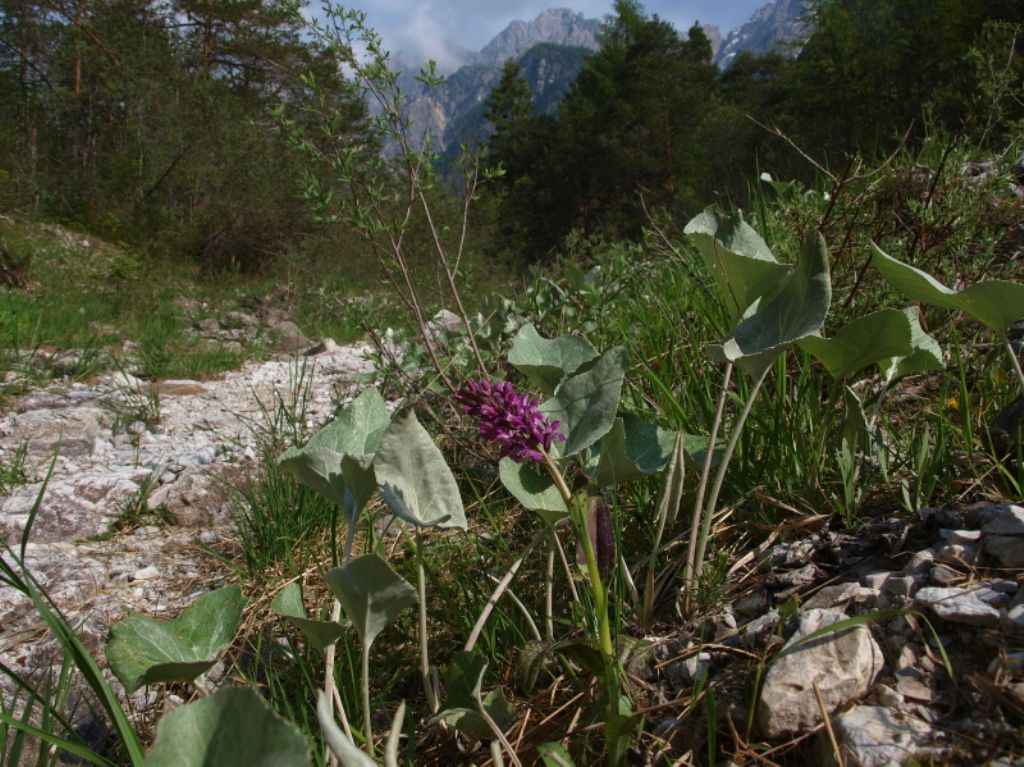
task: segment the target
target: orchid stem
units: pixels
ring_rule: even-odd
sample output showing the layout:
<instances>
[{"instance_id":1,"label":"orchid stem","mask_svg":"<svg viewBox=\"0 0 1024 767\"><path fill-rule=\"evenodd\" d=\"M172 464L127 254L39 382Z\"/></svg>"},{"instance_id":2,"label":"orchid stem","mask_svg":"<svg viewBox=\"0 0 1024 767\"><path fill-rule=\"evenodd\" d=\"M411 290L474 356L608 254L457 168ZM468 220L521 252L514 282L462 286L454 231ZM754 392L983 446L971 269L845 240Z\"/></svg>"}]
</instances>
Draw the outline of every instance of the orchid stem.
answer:
<instances>
[{"instance_id":1,"label":"orchid stem","mask_svg":"<svg viewBox=\"0 0 1024 767\"><path fill-rule=\"evenodd\" d=\"M556 463L546 451L541 451L545 467L559 491L567 507L571 508L572 494L567 485L561 471ZM573 575L563 548L557 534L554 534L554 541L565 570L569 587L574 603L579 604L580 600L574 584Z\"/></svg>"},{"instance_id":2,"label":"orchid stem","mask_svg":"<svg viewBox=\"0 0 1024 767\"><path fill-rule=\"evenodd\" d=\"M545 574L545 627L547 640L552 643L554 639L553 616L553 588L555 557L556 555L554 538L555 534L553 528L549 528L547 559L547 564Z\"/></svg>"},{"instance_id":3,"label":"orchid stem","mask_svg":"<svg viewBox=\"0 0 1024 767\"><path fill-rule=\"evenodd\" d=\"M541 453L544 460L545 467L554 482L560 493L564 502L568 505L572 500L572 494L566 483L561 471L558 466L548 453L542 450Z\"/></svg>"}]
</instances>

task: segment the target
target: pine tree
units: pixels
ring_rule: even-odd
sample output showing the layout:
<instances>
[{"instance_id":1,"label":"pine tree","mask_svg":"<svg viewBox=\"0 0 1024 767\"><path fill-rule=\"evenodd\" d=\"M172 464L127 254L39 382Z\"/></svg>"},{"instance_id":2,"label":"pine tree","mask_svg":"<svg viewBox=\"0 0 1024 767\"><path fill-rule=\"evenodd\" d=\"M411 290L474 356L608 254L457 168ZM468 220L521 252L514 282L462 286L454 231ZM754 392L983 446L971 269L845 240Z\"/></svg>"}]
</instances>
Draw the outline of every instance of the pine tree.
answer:
<instances>
[{"instance_id":1,"label":"pine tree","mask_svg":"<svg viewBox=\"0 0 1024 767\"><path fill-rule=\"evenodd\" d=\"M527 148L534 112L533 96L523 76L521 67L515 60L510 59L504 64L498 84L492 89L485 106L484 118L493 125L494 131L488 144L487 165L492 168L502 168L509 183L524 174L529 160Z\"/></svg>"}]
</instances>

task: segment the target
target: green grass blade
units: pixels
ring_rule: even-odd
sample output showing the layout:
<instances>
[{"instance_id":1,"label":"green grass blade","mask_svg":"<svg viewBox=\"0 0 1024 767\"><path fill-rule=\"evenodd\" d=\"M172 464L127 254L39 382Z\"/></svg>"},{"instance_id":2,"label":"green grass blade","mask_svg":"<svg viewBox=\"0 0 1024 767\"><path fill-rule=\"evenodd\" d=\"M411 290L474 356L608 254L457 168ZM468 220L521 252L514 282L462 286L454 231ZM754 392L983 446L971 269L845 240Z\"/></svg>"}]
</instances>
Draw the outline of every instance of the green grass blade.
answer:
<instances>
[{"instance_id":1,"label":"green grass blade","mask_svg":"<svg viewBox=\"0 0 1024 767\"><path fill-rule=\"evenodd\" d=\"M29 512L21 538L19 563L24 564L26 550L32 527L39 510L50 479L53 473L60 448L59 442L46 474L41 484L40 489L32 506Z\"/></svg>"},{"instance_id":2,"label":"green grass blade","mask_svg":"<svg viewBox=\"0 0 1024 767\"><path fill-rule=\"evenodd\" d=\"M85 747L30 725L26 722L20 721L4 711L0 711L0 723L16 728L20 734L30 735L70 753L90 763L104 767L118 767L115 763L97 754ZM15 765L17 757L12 752L11 760Z\"/></svg>"}]
</instances>

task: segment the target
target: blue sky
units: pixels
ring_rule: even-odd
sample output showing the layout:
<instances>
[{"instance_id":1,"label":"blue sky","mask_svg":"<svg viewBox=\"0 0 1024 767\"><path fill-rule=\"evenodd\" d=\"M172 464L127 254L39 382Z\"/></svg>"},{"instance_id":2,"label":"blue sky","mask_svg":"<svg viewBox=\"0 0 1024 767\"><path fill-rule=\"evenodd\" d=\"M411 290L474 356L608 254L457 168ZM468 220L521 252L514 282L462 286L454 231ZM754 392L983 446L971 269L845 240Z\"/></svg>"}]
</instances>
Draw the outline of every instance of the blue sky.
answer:
<instances>
[{"instance_id":1,"label":"blue sky","mask_svg":"<svg viewBox=\"0 0 1024 767\"><path fill-rule=\"evenodd\" d=\"M478 50L515 19L530 20L549 7L567 7L593 18L602 18L612 10L612 0L466 0L355 0L351 5L365 10L370 24L382 34L385 44L395 53L401 52L404 60L420 62L432 57L447 71L459 65L459 51ZM745 21L753 11L769 2L764 0L648 0L643 4L649 14L656 14L684 31L696 20L717 25L724 34Z\"/></svg>"}]
</instances>

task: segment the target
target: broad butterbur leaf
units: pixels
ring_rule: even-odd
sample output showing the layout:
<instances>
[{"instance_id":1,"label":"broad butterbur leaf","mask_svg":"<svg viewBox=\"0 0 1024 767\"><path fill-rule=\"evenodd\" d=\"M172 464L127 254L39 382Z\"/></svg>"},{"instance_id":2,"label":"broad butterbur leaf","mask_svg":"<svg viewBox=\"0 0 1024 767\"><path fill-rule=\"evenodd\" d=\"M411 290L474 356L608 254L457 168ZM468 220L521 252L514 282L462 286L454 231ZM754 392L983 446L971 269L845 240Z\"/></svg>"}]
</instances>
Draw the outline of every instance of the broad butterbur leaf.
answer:
<instances>
[{"instance_id":1,"label":"broad butterbur leaf","mask_svg":"<svg viewBox=\"0 0 1024 767\"><path fill-rule=\"evenodd\" d=\"M175 619L160 621L133 613L111 627L111 637L105 652L111 670L129 694L147 684L176 681L190 682L208 670L216 662L217 656L231 644L240 621L245 601L238 585L212 591L199 598Z\"/></svg>"},{"instance_id":2,"label":"broad butterbur leaf","mask_svg":"<svg viewBox=\"0 0 1024 767\"><path fill-rule=\"evenodd\" d=\"M441 452L412 410L408 409L395 419L384 435L377 450L374 462L377 483L382 495L393 513L405 521L416 526L466 529L467 524L463 504L456 481Z\"/></svg>"},{"instance_id":3,"label":"broad butterbur leaf","mask_svg":"<svg viewBox=\"0 0 1024 767\"><path fill-rule=\"evenodd\" d=\"M471 741L480 741L493 737L493 733L486 721L476 708L448 707L437 716L450 726L456 729ZM507 727L516 714L514 710L498 687L488 693L482 700L482 706L496 723L502 728Z\"/></svg>"},{"instance_id":4,"label":"broad butterbur leaf","mask_svg":"<svg viewBox=\"0 0 1024 767\"><path fill-rule=\"evenodd\" d=\"M775 292L792 271L792 267L779 263L758 233L745 222L740 212L722 216L712 205L691 220L684 229L684 233L697 248L714 280L733 322L738 321L752 304L761 297Z\"/></svg>"},{"instance_id":5,"label":"broad butterbur leaf","mask_svg":"<svg viewBox=\"0 0 1024 767\"><path fill-rule=\"evenodd\" d=\"M291 582L284 587L271 604L271 610L276 614L286 619L300 631L311 645L322 651L339 639L344 633L346 629L344 625L331 621L324 621L307 618L302 599L301 586L296 582Z\"/></svg>"},{"instance_id":6,"label":"broad butterbur leaf","mask_svg":"<svg viewBox=\"0 0 1024 767\"><path fill-rule=\"evenodd\" d=\"M500 728L504 728L514 717L514 711L500 690L496 688L483 697L482 690L483 677L488 664L485 657L476 652L460 652L455 654L449 662L447 682L447 698L445 710L440 713L438 717L461 732L472 741L484 740L492 735L491 729L478 711L481 706Z\"/></svg>"},{"instance_id":7,"label":"broad butterbur leaf","mask_svg":"<svg viewBox=\"0 0 1024 767\"><path fill-rule=\"evenodd\" d=\"M878 365L888 383L912 374L940 369L944 366L944 354L937 341L922 328L917 307L908 307L903 310L908 319L911 331L911 353L906 356L883 360Z\"/></svg>"},{"instance_id":8,"label":"broad butterbur leaf","mask_svg":"<svg viewBox=\"0 0 1024 767\"><path fill-rule=\"evenodd\" d=\"M480 653L463 651L453 655L448 665L447 682L446 689L448 698L447 702L453 706L472 708L482 695L483 678L489 661Z\"/></svg>"},{"instance_id":9,"label":"broad butterbur leaf","mask_svg":"<svg viewBox=\"0 0 1024 767\"><path fill-rule=\"evenodd\" d=\"M146 759L146 767L235 767L242 765L257 767L306 767L309 762L309 743L298 728L276 715L258 693L249 686L221 689L213 695L175 709L160 720L154 745Z\"/></svg>"},{"instance_id":10,"label":"broad butterbur leaf","mask_svg":"<svg viewBox=\"0 0 1024 767\"><path fill-rule=\"evenodd\" d=\"M355 520L377 490L377 485L374 468L374 455L353 455L345 454L341 456L340 471L344 486L342 496L343 506L350 520Z\"/></svg>"},{"instance_id":11,"label":"broad butterbur leaf","mask_svg":"<svg viewBox=\"0 0 1024 767\"><path fill-rule=\"evenodd\" d=\"M686 466L698 470L702 469L710 442L710 438L706 435L685 433L683 437L684 457ZM719 442L715 447L711 462L713 468L718 466L724 453L724 446Z\"/></svg>"},{"instance_id":12,"label":"broad butterbur leaf","mask_svg":"<svg viewBox=\"0 0 1024 767\"><path fill-rule=\"evenodd\" d=\"M925 272L891 257L872 242L873 263L891 285L909 298L943 308L961 310L1002 336L1012 323L1024 317L1024 285L1001 280L992 280L979 282L958 291L949 288Z\"/></svg>"},{"instance_id":13,"label":"broad butterbur leaf","mask_svg":"<svg viewBox=\"0 0 1024 767\"><path fill-rule=\"evenodd\" d=\"M817 359L836 380L893 357L905 357L913 352L910 320L902 310L884 309L856 319L844 326L831 338L812 336L799 340L798 345Z\"/></svg>"},{"instance_id":14,"label":"broad butterbur leaf","mask_svg":"<svg viewBox=\"0 0 1024 767\"><path fill-rule=\"evenodd\" d=\"M384 399L376 388L371 387L363 391L346 406L334 421L324 427L308 441L306 447L315 448L325 447L339 453L351 455L372 455L376 450L391 420L386 408Z\"/></svg>"},{"instance_id":15,"label":"broad butterbur leaf","mask_svg":"<svg viewBox=\"0 0 1024 767\"><path fill-rule=\"evenodd\" d=\"M550 476L544 468L533 462L518 463L509 458L504 458L499 461L499 476L503 485L516 500L526 509L537 512L550 527L568 515L568 509L561 494Z\"/></svg>"},{"instance_id":16,"label":"broad butterbur leaf","mask_svg":"<svg viewBox=\"0 0 1024 767\"><path fill-rule=\"evenodd\" d=\"M376 389L371 388L364 391L345 408L337 419L320 430L304 446L290 448L278 458L279 465L308 487L345 510L350 523L356 519L375 489L373 454L390 422L382 397Z\"/></svg>"},{"instance_id":17,"label":"broad butterbur leaf","mask_svg":"<svg viewBox=\"0 0 1024 767\"><path fill-rule=\"evenodd\" d=\"M345 508L345 483L341 471L342 455L327 448L307 448L291 448L278 459L279 465L301 483L329 501L340 507Z\"/></svg>"},{"instance_id":18,"label":"broad butterbur leaf","mask_svg":"<svg viewBox=\"0 0 1024 767\"><path fill-rule=\"evenodd\" d=\"M597 359L598 354L591 344L582 336L564 335L551 340L541 337L532 324L527 324L520 329L513 341L512 347L508 355L508 362L527 377L529 381L550 396L564 378L575 374Z\"/></svg>"},{"instance_id":19,"label":"broad butterbur leaf","mask_svg":"<svg viewBox=\"0 0 1024 767\"><path fill-rule=\"evenodd\" d=\"M539 409L549 419L560 421L559 430L566 434L567 440L553 443L551 452L554 456L563 457L574 455L596 443L613 427L627 363L627 353L623 347L615 347L604 354L592 368L565 380L559 387L553 398L546 401Z\"/></svg>"},{"instance_id":20,"label":"broad butterbur leaf","mask_svg":"<svg viewBox=\"0 0 1024 767\"><path fill-rule=\"evenodd\" d=\"M595 479L599 486L605 487L660 471L669 462L675 441L675 432L661 429L655 425L647 423L632 415L616 418L612 428L599 443L599 457Z\"/></svg>"},{"instance_id":21,"label":"broad butterbur leaf","mask_svg":"<svg viewBox=\"0 0 1024 767\"><path fill-rule=\"evenodd\" d=\"M780 292L768 301L762 301L755 313L740 322L720 344L713 345L709 350L712 356L723 361L731 361L755 378L759 378L789 345L820 332L830 307L831 293L827 248L820 234L814 231L802 247L797 267Z\"/></svg>"},{"instance_id":22,"label":"broad butterbur leaf","mask_svg":"<svg viewBox=\"0 0 1024 767\"><path fill-rule=\"evenodd\" d=\"M326 576L328 586L333 594L337 597L366 649L370 646L380 632L406 608L416 603L417 597L416 590L400 576L377 554L367 554L329 571Z\"/></svg>"}]
</instances>

